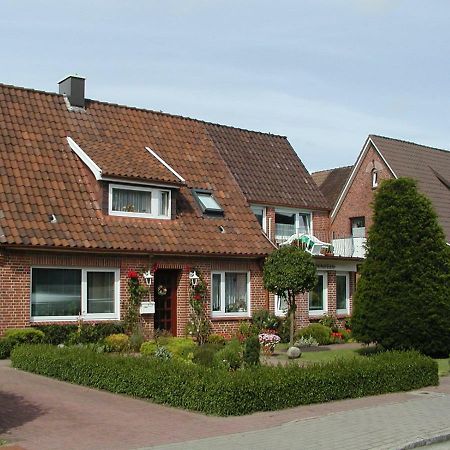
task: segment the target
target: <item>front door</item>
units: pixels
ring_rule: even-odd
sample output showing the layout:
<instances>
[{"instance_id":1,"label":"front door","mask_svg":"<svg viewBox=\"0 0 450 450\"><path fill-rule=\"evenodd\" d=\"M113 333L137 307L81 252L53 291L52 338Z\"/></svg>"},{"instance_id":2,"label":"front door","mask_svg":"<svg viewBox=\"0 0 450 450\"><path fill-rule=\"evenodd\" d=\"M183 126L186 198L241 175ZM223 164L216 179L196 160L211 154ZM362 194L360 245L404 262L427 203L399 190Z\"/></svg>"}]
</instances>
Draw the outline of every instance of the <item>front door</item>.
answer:
<instances>
[{"instance_id":1,"label":"front door","mask_svg":"<svg viewBox=\"0 0 450 450\"><path fill-rule=\"evenodd\" d=\"M155 322L154 324L155 330L165 330L176 336L177 288L178 270L157 270L155 274L154 288L155 310Z\"/></svg>"}]
</instances>

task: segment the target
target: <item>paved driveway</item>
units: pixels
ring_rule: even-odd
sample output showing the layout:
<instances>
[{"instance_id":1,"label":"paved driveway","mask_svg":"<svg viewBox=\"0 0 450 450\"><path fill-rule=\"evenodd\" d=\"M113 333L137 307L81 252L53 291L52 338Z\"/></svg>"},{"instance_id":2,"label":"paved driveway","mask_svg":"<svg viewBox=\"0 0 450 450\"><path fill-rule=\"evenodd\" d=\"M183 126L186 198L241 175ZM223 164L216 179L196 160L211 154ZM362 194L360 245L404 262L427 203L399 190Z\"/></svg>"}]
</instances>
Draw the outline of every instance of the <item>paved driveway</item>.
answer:
<instances>
[{"instance_id":1,"label":"paved driveway","mask_svg":"<svg viewBox=\"0 0 450 450\"><path fill-rule=\"evenodd\" d=\"M223 418L207 416L150 403L145 401L112 394L62 382L10 368L8 361L1 361L0 366L0 438L29 450L80 449L135 449L191 441L179 448L212 448L216 445L221 448L265 448L282 447L280 438L296 432L296 423L300 426L310 423L319 425L309 435L310 449L320 448L321 441L344 435L347 443L351 441L352 433L364 441L370 435L372 443L377 439L372 426L373 417L369 411L379 416L385 416L384 407L394 408L384 426L391 436L398 435L396 427L401 426L412 438L417 434L417 430L407 428L415 425L404 421L396 422L396 417L401 419L413 407L418 409L418 415L430 413L438 407L442 419L450 425L450 377L444 378L440 387L425 389L431 394L423 395L408 393L394 394L293 408L276 412L258 413L242 417ZM198 442L199 439L219 437L234 434L226 439ZM356 426L352 418L365 416L367 420ZM334 432L319 422L324 420L328 427L334 423L338 429ZM301 437L294 448L307 448L300 445ZM442 412L443 399L449 403ZM439 432L437 426L429 432ZM379 436L386 441L390 436ZM343 414L351 414L347 420ZM341 448L352 448L346 444Z\"/></svg>"}]
</instances>

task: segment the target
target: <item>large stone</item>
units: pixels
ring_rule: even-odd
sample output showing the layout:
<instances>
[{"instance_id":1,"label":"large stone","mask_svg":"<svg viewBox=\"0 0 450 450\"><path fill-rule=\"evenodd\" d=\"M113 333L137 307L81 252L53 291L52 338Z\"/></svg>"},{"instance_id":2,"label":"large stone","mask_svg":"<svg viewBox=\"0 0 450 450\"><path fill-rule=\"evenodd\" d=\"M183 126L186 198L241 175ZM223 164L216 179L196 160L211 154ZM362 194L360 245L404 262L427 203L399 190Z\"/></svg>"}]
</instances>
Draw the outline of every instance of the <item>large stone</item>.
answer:
<instances>
[{"instance_id":1,"label":"large stone","mask_svg":"<svg viewBox=\"0 0 450 450\"><path fill-rule=\"evenodd\" d=\"M290 347L287 351L287 355L289 359L295 359L300 357L301 356L301 352L299 348L297 347Z\"/></svg>"}]
</instances>

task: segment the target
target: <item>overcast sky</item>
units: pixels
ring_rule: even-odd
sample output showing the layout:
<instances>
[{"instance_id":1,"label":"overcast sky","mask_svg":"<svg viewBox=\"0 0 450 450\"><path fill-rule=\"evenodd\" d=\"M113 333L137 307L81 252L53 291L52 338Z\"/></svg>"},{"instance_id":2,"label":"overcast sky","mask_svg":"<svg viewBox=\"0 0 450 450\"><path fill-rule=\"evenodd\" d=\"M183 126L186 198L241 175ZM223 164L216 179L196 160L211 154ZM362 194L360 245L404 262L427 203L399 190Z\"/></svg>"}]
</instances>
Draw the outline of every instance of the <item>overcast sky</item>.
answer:
<instances>
[{"instance_id":1,"label":"overcast sky","mask_svg":"<svg viewBox=\"0 0 450 450\"><path fill-rule=\"evenodd\" d=\"M80 0L76 1L0 0L0 82L56 92L58 81L68 74L76 73L86 77L87 97L95 99L168 112L239 127L286 135L309 171L353 164L368 133L380 134L444 148L450 148L450 1L446 0L194 0Z\"/></svg>"}]
</instances>

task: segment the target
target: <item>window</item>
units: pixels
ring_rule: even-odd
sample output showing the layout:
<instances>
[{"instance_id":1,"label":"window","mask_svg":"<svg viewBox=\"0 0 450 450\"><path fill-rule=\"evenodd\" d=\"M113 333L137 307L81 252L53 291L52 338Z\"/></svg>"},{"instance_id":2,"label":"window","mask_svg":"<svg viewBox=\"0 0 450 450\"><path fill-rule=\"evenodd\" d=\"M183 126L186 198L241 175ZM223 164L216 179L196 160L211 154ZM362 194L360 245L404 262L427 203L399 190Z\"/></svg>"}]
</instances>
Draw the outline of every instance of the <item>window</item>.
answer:
<instances>
[{"instance_id":1,"label":"window","mask_svg":"<svg viewBox=\"0 0 450 450\"><path fill-rule=\"evenodd\" d=\"M336 305L337 313L346 314L349 312L349 273L343 274L336 274Z\"/></svg>"},{"instance_id":2,"label":"window","mask_svg":"<svg viewBox=\"0 0 450 450\"><path fill-rule=\"evenodd\" d=\"M373 169L371 173L372 175L372 188L374 188L378 187L378 171L375 169Z\"/></svg>"},{"instance_id":3,"label":"window","mask_svg":"<svg viewBox=\"0 0 450 450\"><path fill-rule=\"evenodd\" d=\"M249 272L214 272L212 275L212 286L211 290L212 300L212 316L232 315L249 317L250 293Z\"/></svg>"},{"instance_id":4,"label":"window","mask_svg":"<svg viewBox=\"0 0 450 450\"><path fill-rule=\"evenodd\" d=\"M352 237L365 237L365 217L363 216L361 217L355 217L350 219L351 225L351 233Z\"/></svg>"},{"instance_id":5,"label":"window","mask_svg":"<svg viewBox=\"0 0 450 450\"><path fill-rule=\"evenodd\" d=\"M202 210L202 212L206 214L210 214L223 215L223 210L212 194L211 192L202 190L192 190L193 194Z\"/></svg>"},{"instance_id":6,"label":"window","mask_svg":"<svg viewBox=\"0 0 450 450\"><path fill-rule=\"evenodd\" d=\"M31 307L31 317L35 320L75 320L80 316L87 319L119 319L119 269L113 269L32 268Z\"/></svg>"},{"instance_id":7,"label":"window","mask_svg":"<svg viewBox=\"0 0 450 450\"><path fill-rule=\"evenodd\" d=\"M110 184L109 189L109 214L112 215L138 217L166 219L170 219L170 191L153 188L130 186Z\"/></svg>"},{"instance_id":8,"label":"window","mask_svg":"<svg viewBox=\"0 0 450 450\"><path fill-rule=\"evenodd\" d=\"M275 301L275 315L278 316L286 316L288 311L287 294L287 293L284 295L275 295L274 299Z\"/></svg>"},{"instance_id":9,"label":"window","mask_svg":"<svg viewBox=\"0 0 450 450\"><path fill-rule=\"evenodd\" d=\"M275 211L275 238L277 242L283 242L293 235L298 234L311 234L311 214L306 212L300 212L277 209Z\"/></svg>"},{"instance_id":10,"label":"window","mask_svg":"<svg viewBox=\"0 0 450 450\"><path fill-rule=\"evenodd\" d=\"M318 273L318 282L315 289L309 293L309 315L321 315L327 311L327 275L324 271L323 273Z\"/></svg>"},{"instance_id":11,"label":"window","mask_svg":"<svg viewBox=\"0 0 450 450\"><path fill-rule=\"evenodd\" d=\"M258 221L258 222L263 230L264 231L266 231L266 208L261 206L252 205L251 208Z\"/></svg>"}]
</instances>

